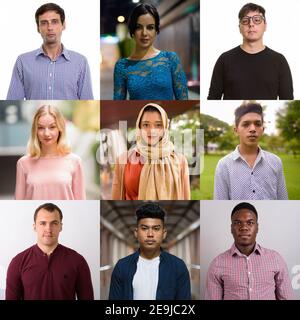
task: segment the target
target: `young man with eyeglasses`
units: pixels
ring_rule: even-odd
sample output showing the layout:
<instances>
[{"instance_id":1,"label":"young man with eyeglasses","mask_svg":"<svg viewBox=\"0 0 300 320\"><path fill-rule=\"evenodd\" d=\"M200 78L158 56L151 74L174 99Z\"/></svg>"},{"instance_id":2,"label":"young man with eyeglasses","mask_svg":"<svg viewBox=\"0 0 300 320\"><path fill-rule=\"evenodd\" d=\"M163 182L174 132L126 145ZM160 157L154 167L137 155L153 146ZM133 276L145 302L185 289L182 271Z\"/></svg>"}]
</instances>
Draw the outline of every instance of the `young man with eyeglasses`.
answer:
<instances>
[{"instance_id":1,"label":"young man with eyeglasses","mask_svg":"<svg viewBox=\"0 0 300 320\"><path fill-rule=\"evenodd\" d=\"M258 214L256 208L249 203L243 202L234 207L231 214L231 232L234 239L234 243L231 248L218 256L211 262L207 273L205 299L210 300L287 300L294 299L293 291L286 264L280 254L273 250L264 248L256 242L256 238L258 231Z\"/></svg>"},{"instance_id":2,"label":"young man with eyeglasses","mask_svg":"<svg viewBox=\"0 0 300 320\"><path fill-rule=\"evenodd\" d=\"M250 102L242 105L235 110L235 126L234 131L239 138L240 142L234 151L219 160L215 171L214 190L214 200L264 200L284 200L288 198L283 172L281 159L274 154L263 150L259 147L259 141L264 131L264 126L263 111L260 104Z\"/></svg>"},{"instance_id":3,"label":"young man with eyeglasses","mask_svg":"<svg viewBox=\"0 0 300 320\"><path fill-rule=\"evenodd\" d=\"M39 49L23 54L18 57L14 67L10 84L7 96L7 100L40 100L92 100L93 98L90 71L87 59L82 55L78 53L67 49L61 42L62 33L65 28L65 14L63 9L54 3L47 3L38 8L35 14L37 29L43 40L43 44Z\"/></svg>"},{"instance_id":4,"label":"young man with eyeglasses","mask_svg":"<svg viewBox=\"0 0 300 320\"><path fill-rule=\"evenodd\" d=\"M291 72L287 61L283 55L271 49L263 44L263 36L267 26L264 8L251 2L242 7L238 15L239 21L239 29L243 39L243 43L239 46L222 54L217 61L213 71L208 97L208 99L225 99L229 100L238 99L249 100L258 99L262 100L293 99L293 85Z\"/></svg>"}]
</instances>

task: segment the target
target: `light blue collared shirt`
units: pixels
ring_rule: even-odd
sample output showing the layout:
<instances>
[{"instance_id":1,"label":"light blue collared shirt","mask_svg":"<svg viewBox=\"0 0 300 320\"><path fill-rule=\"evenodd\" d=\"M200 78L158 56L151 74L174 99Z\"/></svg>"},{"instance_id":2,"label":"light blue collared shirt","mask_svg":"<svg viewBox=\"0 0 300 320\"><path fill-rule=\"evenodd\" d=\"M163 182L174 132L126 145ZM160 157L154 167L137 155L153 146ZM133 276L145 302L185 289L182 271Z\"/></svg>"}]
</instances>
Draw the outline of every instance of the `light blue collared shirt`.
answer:
<instances>
[{"instance_id":1,"label":"light blue collared shirt","mask_svg":"<svg viewBox=\"0 0 300 320\"><path fill-rule=\"evenodd\" d=\"M93 100L90 71L87 60L83 55L67 49L63 46L61 54L53 61L46 55L42 48L20 55L17 59L14 67L10 84L7 96L7 100L76 100Z\"/></svg>"},{"instance_id":2,"label":"light blue collared shirt","mask_svg":"<svg viewBox=\"0 0 300 320\"><path fill-rule=\"evenodd\" d=\"M253 168L250 167L245 159L241 156L238 146L233 152L220 159L217 165L215 173L214 192L214 199L221 200L260 200L264 199L271 200L288 199L281 159L277 156L260 148L256 159Z\"/></svg>"}]
</instances>

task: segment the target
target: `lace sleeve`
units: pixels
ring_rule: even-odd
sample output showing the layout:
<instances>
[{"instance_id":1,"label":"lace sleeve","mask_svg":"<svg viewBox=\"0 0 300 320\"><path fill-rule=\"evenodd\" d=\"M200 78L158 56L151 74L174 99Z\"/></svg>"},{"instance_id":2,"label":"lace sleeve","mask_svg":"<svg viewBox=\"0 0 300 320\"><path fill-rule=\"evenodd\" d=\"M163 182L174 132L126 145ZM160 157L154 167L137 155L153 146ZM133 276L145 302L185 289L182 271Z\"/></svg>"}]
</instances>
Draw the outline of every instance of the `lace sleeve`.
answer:
<instances>
[{"instance_id":1,"label":"lace sleeve","mask_svg":"<svg viewBox=\"0 0 300 320\"><path fill-rule=\"evenodd\" d=\"M172 74L173 88L176 101L177 100L187 100L188 98L188 90L186 77L179 58L177 54L175 52L171 52L169 58L171 65Z\"/></svg>"},{"instance_id":2,"label":"lace sleeve","mask_svg":"<svg viewBox=\"0 0 300 320\"><path fill-rule=\"evenodd\" d=\"M127 89L125 73L125 66L123 62L122 64L122 60L119 60L116 64L114 70L114 95L113 99L116 100L124 100L126 99Z\"/></svg>"}]
</instances>

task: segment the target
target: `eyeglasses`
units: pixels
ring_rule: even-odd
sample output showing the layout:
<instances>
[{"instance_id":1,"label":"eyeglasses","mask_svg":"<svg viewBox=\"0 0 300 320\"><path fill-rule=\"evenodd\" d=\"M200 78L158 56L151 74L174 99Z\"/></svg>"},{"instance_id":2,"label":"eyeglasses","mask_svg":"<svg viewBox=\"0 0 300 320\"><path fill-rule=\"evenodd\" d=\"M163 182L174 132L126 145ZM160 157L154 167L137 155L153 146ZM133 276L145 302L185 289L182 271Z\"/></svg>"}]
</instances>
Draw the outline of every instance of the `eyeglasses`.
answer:
<instances>
[{"instance_id":1,"label":"eyeglasses","mask_svg":"<svg viewBox=\"0 0 300 320\"><path fill-rule=\"evenodd\" d=\"M250 20L252 19L253 23L256 25L258 25L262 23L265 19L262 15L255 15L251 17L250 16L246 16L241 19L240 22L242 25L246 25L250 24Z\"/></svg>"}]
</instances>

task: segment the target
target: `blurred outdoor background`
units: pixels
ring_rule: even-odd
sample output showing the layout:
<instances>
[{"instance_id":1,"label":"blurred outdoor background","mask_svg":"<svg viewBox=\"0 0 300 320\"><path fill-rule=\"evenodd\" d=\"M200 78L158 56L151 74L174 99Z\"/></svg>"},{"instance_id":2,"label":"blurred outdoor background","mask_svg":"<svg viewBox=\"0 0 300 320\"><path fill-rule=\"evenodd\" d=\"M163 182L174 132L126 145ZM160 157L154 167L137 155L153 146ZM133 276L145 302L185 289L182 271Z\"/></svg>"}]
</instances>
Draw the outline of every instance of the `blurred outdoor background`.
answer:
<instances>
[{"instance_id":1,"label":"blurred outdoor background","mask_svg":"<svg viewBox=\"0 0 300 320\"><path fill-rule=\"evenodd\" d=\"M101 130L100 137L101 143L99 155L101 187L101 199L110 200L111 198L112 183L115 161L118 156L128 150L135 144L135 132L136 120L139 113L143 106L151 101L125 101L101 101ZM170 120L170 138L174 143L176 151L185 155L187 159L189 166L191 193L191 200L199 200L200 194L200 163L199 152L197 148L200 144L197 130L200 124L199 101L185 100L187 101L161 101L155 102L162 106L167 113ZM126 124L127 130L120 127L121 120Z\"/></svg>"},{"instance_id":2,"label":"blurred outdoor background","mask_svg":"<svg viewBox=\"0 0 300 320\"><path fill-rule=\"evenodd\" d=\"M16 174L16 164L18 159L26 154L26 147L30 135L32 119L37 108L42 105L47 104L53 105L59 108L63 114L66 120L67 139L72 149L72 152L80 156L82 160L86 187L87 199L99 199L99 166L96 159L96 153L99 147L99 142L98 135L100 123L100 116L99 101L74 101L67 100L63 101L0 101L0 175L1 179L0 190L0 199L14 199L14 195Z\"/></svg>"},{"instance_id":3,"label":"blurred outdoor background","mask_svg":"<svg viewBox=\"0 0 300 320\"><path fill-rule=\"evenodd\" d=\"M256 101L262 104L264 110L265 132L259 143L262 149L273 153L281 158L283 165L283 169L287 187L289 199L300 200L300 100L294 100L292 101ZM204 130L204 148L205 152L204 161L203 172L201 172L200 199L213 199L214 177L216 166L219 160L224 156L233 151L239 143L238 137L234 133L234 110L241 105L244 101L203 101L201 104L200 128Z\"/></svg>"}]
</instances>

